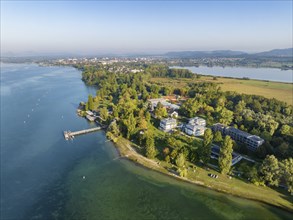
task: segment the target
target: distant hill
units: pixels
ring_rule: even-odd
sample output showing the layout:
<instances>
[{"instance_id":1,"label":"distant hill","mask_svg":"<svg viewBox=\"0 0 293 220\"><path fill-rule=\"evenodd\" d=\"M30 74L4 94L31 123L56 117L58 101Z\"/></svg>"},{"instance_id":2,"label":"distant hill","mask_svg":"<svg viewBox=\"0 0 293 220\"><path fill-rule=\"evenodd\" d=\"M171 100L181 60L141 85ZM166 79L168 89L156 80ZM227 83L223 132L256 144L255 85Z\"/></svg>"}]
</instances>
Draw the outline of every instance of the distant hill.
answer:
<instances>
[{"instance_id":1,"label":"distant hill","mask_svg":"<svg viewBox=\"0 0 293 220\"><path fill-rule=\"evenodd\" d=\"M259 53L253 54L257 56L272 57L293 57L293 48L289 48L285 49L276 49L269 51Z\"/></svg>"},{"instance_id":2,"label":"distant hill","mask_svg":"<svg viewBox=\"0 0 293 220\"><path fill-rule=\"evenodd\" d=\"M172 58L199 58L226 57L233 57L237 56L248 57L256 57L254 56L263 57L293 57L293 48L290 48L286 49L276 49L269 51L257 53L249 54L245 52L239 51L225 50L205 51L190 51L170 52L164 54L164 56Z\"/></svg>"},{"instance_id":3,"label":"distant hill","mask_svg":"<svg viewBox=\"0 0 293 220\"><path fill-rule=\"evenodd\" d=\"M229 57L233 56L246 55L247 53L239 51L225 50L217 50L213 51L189 51L173 52L169 52L165 54L165 56L170 57L186 58L190 58L195 57L193 58L206 57Z\"/></svg>"}]
</instances>

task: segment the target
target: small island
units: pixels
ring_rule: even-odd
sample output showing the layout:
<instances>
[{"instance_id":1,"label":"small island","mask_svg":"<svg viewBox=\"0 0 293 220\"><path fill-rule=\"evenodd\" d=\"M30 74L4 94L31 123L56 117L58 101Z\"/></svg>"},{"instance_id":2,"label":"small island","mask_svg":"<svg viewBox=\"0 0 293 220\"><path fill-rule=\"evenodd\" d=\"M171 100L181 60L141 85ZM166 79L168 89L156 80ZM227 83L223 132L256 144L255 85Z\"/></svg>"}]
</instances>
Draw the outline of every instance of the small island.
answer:
<instances>
[{"instance_id":1,"label":"small island","mask_svg":"<svg viewBox=\"0 0 293 220\"><path fill-rule=\"evenodd\" d=\"M293 212L292 200L293 184L293 171L292 146L293 134L292 119L293 107L284 102L255 95L240 94L235 92L223 91L218 84L212 81L204 81L199 77L185 69L172 69L167 66L153 64L147 65L131 64L127 63L127 72L114 71L117 66L109 65L82 65L78 66L82 71L82 79L86 84L98 87L95 96L89 95L88 100L80 103L78 114L85 117L90 121L95 121L105 128L107 137L114 142L121 156L143 166L181 180L200 185L219 191L246 198L263 202ZM172 87L170 83L175 80L179 82ZM181 81L183 85L176 87Z\"/></svg>"}]
</instances>

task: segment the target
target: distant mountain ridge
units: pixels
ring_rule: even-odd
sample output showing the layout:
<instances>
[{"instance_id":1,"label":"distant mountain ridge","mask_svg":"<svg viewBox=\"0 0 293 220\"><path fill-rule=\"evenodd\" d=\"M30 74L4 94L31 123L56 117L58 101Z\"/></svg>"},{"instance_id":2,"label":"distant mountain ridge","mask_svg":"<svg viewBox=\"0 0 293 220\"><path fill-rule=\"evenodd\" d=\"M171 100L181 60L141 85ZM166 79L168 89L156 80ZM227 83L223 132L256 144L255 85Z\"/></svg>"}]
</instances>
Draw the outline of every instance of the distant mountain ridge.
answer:
<instances>
[{"instance_id":1,"label":"distant mountain ridge","mask_svg":"<svg viewBox=\"0 0 293 220\"><path fill-rule=\"evenodd\" d=\"M175 52L169 52L165 54L165 56L172 57L183 57L187 58L196 57L217 57L234 56L243 55L247 54L247 53L239 51L225 50L216 50L214 51L182 51L178 52L174 51Z\"/></svg>"},{"instance_id":2,"label":"distant mountain ridge","mask_svg":"<svg viewBox=\"0 0 293 220\"><path fill-rule=\"evenodd\" d=\"M276 49L264 52L253 54L259 56L276 57L292 57L293 55L293 48L289 48L285 49Z\"/></svg>"},{"instance_id":3,"label":"distant mountain ridge","mask_svg":"<svg viewBox=\"0 0 293 220\"><path fill-rule=\"evenodd\" d=\"M200 58L207 57L205 58L220 57L230 57L241 56L248 57L252 56L265 57L293 57L293 48L288 48L284 49L276 49L268 51L257 53L248 53L240 51L225 50L205 51L183 51L175 52L177 51L165 53L164 56L170 57L173 58Z\"/></svg>"}]
</instances>

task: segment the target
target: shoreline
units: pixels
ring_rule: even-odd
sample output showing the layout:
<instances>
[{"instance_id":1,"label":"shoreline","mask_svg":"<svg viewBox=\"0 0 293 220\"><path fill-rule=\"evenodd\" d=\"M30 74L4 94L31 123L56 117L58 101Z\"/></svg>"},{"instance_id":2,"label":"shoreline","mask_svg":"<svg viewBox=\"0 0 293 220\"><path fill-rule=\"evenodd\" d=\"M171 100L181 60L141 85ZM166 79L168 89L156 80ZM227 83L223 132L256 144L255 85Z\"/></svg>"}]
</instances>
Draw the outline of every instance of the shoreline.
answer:
<instances>
[{"instance_id":1,"label":"shoreline","mask_svg":"<svg viewBox=\"0 0 293 220\"><path fill-rule=\"evenodd\" d=\"M120 137L116 143L112 141L118 153L120 158L127 160L142 168L151 170L167 176L175 178L175 179L186 183L191 184L198 186L207 188L214 191L234 196L240 198L254 201L258 202L274 207L279 208L290 213L293 213L293 207L289 207L282 204L278 203L279 205L267 201L272 201L249 196L241 195L234 191L230 192L224 189L214 187L202 181L198 180L192 180L187 178L181 177L170 172L164 167L157 162L153 160L147 158L135 151L130 145L131 142L129 140Z\"/></svg>"},{"instance_id":2,"label":"shoreline","mask_svg":"<svg viewBox=\"0 0 293 220\"><path fill-rule=\"evenodd\" d=\"M226 175L219 174L219 179L215 180L209 177L208 175L210 172L219 173L216 171L207 169L203 169L202 166L196 166L192 173L189 168L194 168L194 164L189 164L187 178L179 177L176 173L169 169L171 164L164 162L166 161L151 160L143 156L140 152L140 150L136 151L136 149L141 149L134 143L133 143L127 139L119 137L113 141L112 140L119 155L119 158L134 162L136 164L144 168L152 170L169 176L174 177L178 180L183 181L187 183L193 184L214 190L215 191L228 194L237 197L259 202L275 207L279 208L293 214L293 198L289 194L285 193L281 190L275 190L268 187L263 187L252 184L247 182L246 179L238 178L230 178Z\"/></svg>"},{"instance_id":3,"label":"shoreline","mask_svg":"<svg viewBox=\"0 0 293 220\"><path fill-rule=\"evenodd\" d=\"M199 73L195 72L189 68L196 68L205 67L210 68L217 67L221 67L224 69L227 67L228 68L239 68L258 69L262 69L260 68L269 69L278 69L281 71L293 71L293 69L289 69L283 70L279 68L273 67L255 67L237 66L225 66L225 67L221 66L214 66L210 67L202 65L198 66L199 67L193 66L170 66L168 65L169 68L177 68L186 69L190 70L193 74L199 75L205 77L213 77L230 79L241 80L253 80L263 82L282 83L289 84L293 84L293 82L272 80L261 79L257 79L248 77L246 79L245 75L244 77L224 76L217 75L213 75L206 73Z\"/></svg>"}]
</instances>

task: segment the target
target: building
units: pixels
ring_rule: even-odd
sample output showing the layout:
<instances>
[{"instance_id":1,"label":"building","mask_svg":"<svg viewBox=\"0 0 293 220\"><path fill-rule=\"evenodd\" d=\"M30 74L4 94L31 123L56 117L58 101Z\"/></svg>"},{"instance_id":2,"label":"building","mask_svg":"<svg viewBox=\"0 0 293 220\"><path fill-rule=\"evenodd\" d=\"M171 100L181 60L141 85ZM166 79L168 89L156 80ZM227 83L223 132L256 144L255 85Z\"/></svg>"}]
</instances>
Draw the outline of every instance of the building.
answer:
<instances>
[{"instance_id":1,"label":"building","mask_svg":"<svg viewBox=\"0 0 293 220\"><path fill-rule=\"evenodd\" d=\"M192 136L199 136L203 135L205 130L206 122L204 119L197 117L189 119L189 120L188 124L185 125L184 130L185 133Z\"/></svg>"},{"instance_id":2,"label":"building","mask_svg":"<svg viewBox=\"0 0 293 220\"><path fill-rule=\"evenodd\" d=\"M94 122L96 118L94 116L86 115L86 117L90 122Z\"/></svg>"},{"instance_id":3,"label":"building","mask_svg":"<svg viewBox=\"0 0 293 220\"><path fill-rule=\"evenodd\" d=\"M148 101L150 104L151 110L153 111L156 107L159 102L163 104L165 101L166 103L166 100L162 98L158 98L156 99L148 99Z\"/></svg>"},{"instance_id":4,"label":"building","mask_svg":"<svg viewBox=\"0 0 293 220\"><path fill-rule=\"evenodd\" d=\"M215 132L220 131L223 135L223 132L225 128L225 126L223 124L217 123L213 125L212 128L213 132Z\"/></svg>"},{"instance_id":5,"label":"building","mask_svg":"<svg viewBox=\"0 0 293 220\"><path fill-rule=\"evenodd\" d=\"M94 113L92 111L88 110L87 112L86 110L86 114L90 116L94 116Z\"/></svg>"},{"instance_id":6,"label":"building","mask_svg":"<svg viewBox=\"0 0 293 220\"><path fill-rule=\"evenodd\" d=\"M178 116L178 112L174 111L171 111L169 115L170 115L171 118L177 118Z\"/></svg>"},{"instance_id":7,"label":"building","mask_svg":"<svg viewBox=\"0 0 293 220\"><path fill-rule=\"evenodd\" d=\"M192 124L201 126L205 127L206 125L206 120L202 118L196 117L192 118L191 119L190 117L189 122L188 124Z\"/></svg>"},{"instance_id":8,"label":"building","mask_svg":"<svg viewBox=\"0 0 293 220\"><path fill-rule=\"evenodd\" d=\"M212 145L211 152L211 156L209 156L213 159L214 159L218 160L220 151L220 147L216 145ZM242 156L241 155L234 152L232 152L232 166L239 162L242 158Z\"/></svg>"},{"instance_id":9,"label":"building","mask_svg":"<svg viewBox=\"0 0 293 220\"><path fill-rule=\"evenodd\" d=\"M205 128L204 126L197 125L191 124L187 124L184 129L185 133L192 136L192 135L195 136L200 136L204 134Z\"/></svg>"},{"instance_id":10,"label":"building","mask_svg":"<svg viewBox=\"0 0 293 220\"><path fill-rule=\"evenodd\" d=\"M168 118L166 119L162 119L160 122L160 129L161 129L166 132L167 132L175 128L176 128L177 124L177 123L176 119L172 118Z\"/></svg>"},{"instance_id":11,"label":"building","mask_svg":"<svg viewBox=\"0 0 293 220\"><path fill-rule=\"evenodd\" d=\"M258 136L254 135L249 135L251 136L247 137L246 143L248 147L249 146L251 150L256 151L259 147L260 146L264 143L264 139L263 139Z\"/></svg>"},{"instance_id":12,"label":"building","mask_svg":"<svg viewBox=\"0 0 293 220\"><path fill-rule=\"evenodd\" d=\"M177 110L181 107L179 106L178 105L167 102L166 99L162 98L158 98L156 99L150 99L148 100L151 106L150 105L151 109L152 112L159 102L165 107L168 109L173 110Z\"/></svg>"},{"instance_id":13,"label":"building","mask_svg":"<svg viewBox=\"0 0 293 220\"><path fill-rule=\"evenodd\" d=\"M263 139L258 136L249 134L249 133L242 131L233 127L227 127L221 124L217 123L218 124L213 125L212 129L214 132L219 131L224 135L228 135L234 140L241 143L246 144L247 148L252 151L256 151L259 147L260 146L264 143L264 139Z\"/></svg>"}]
</instances>

